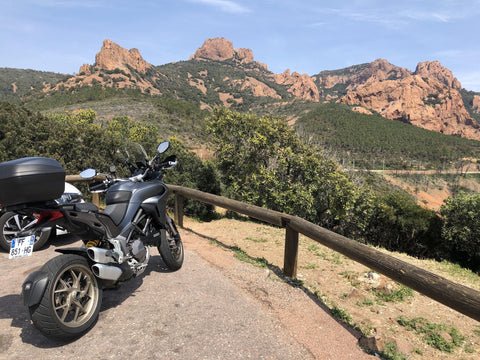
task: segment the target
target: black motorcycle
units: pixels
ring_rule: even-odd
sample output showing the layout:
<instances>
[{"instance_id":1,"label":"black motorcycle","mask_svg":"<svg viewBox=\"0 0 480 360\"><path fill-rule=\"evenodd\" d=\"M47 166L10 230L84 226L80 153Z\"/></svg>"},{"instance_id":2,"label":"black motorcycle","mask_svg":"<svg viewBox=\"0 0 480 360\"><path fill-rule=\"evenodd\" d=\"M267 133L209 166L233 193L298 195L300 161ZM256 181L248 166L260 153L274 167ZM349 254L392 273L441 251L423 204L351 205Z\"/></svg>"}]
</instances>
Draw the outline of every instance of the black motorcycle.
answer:
<instances>
[{"instance_id":1,"label":"black motorcycle","mask_svg":"<svg viewBox=\"0 0 480 360\"><path fill-rule=\"evenodd\" d=\"M175 224L166 211L167 186L162 182L162 171L174 167L177 163L176 155L172 155L161 161L159 156L169 148L169 142L159 144L157 155L149 161L141 145L137 145L140 155L127 152L127 160L131 173L130 178L118 179L115 175L105 175L105 180L91 185L90 191L105 192L105 208L102 212L92 203L63 204L53 201L63 192L65 172L58 162L49 158L24 158L0 164L0 202L9 210L38 218L37 228L60 226L83 239L84 246L80 248L64 248L55 250L63 254L46 262L41 269L30 274L22 286L22 298L30 314L33 324L47 337L59 340L71 340L82 335L92 327L98 318L104 288L113 287L140 274L146 269L150 256L149 246L156 246L167 267L172 270L180 270L184 259L183 245ZM95 170L89 168L80 175L89 178L97 174ZM32 234L28 233L20 234L25 237Z\"/></svg>"}]
</instances>

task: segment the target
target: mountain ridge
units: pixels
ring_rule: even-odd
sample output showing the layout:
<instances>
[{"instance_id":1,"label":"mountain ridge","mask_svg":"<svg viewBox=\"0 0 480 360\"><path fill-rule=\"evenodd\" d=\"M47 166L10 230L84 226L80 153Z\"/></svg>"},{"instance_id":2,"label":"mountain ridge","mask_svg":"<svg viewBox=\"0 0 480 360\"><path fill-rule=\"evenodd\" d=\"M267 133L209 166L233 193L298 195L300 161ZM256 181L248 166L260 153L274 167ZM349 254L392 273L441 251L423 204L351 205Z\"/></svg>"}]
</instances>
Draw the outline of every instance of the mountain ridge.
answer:
<instances>
[{"instance_id":1,"label":"mountain ridge","mask_svg":"<svg viewBox=\"0 0 480 360\"><path fill-rule=\"evenodd\" d=\"M480 140L480 128L474 116L480 113L480 94L474 93L469 97L469 103L465 106L460 82L454 77L452 72L437 61L420 62L414 71L396 66L383 59L378 59L370 63L355 65L337 70L322 71L312 76L288 70L280 74L271 73L266 64L256 61L252 50L243 48L236 50L230 41L221 37L207 40L191 56L189 60L156 66L144 60L138 49L126 49L106 38L92 65L83 64L76 75L55 83L45 83L42 89L44 93L66 90L74 91L85 86L100 86L121 89L136 89L144 93L157 96L168 94L180 99L200 98L199 105L204 109L219 105L249 108L249 104L260 103L283 103L297 100L313 102L337 102L351 105L353 110L365 113L376 112L388 119L397 120L441 133Z\"/></svg>"}]
</instances>

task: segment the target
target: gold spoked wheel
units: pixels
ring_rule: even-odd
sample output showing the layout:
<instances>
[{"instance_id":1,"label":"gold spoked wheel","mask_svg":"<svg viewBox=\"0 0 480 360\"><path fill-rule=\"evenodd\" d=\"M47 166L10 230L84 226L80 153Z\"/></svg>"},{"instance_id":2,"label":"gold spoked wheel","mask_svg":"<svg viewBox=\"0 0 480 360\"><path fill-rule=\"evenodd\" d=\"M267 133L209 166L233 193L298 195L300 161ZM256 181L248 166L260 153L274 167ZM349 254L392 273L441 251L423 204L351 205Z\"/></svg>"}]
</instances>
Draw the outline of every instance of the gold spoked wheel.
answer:
<instances>
[{"instance_id":1,"label":"gold spoked wheel","mask_svg":"<svg viewBox=\"0 0 480 360\"><path fill-rule=\"evenodd\" d=\"M32 321L36 328L49 338L64 341L69 341L85 334L97 321L101 305L103 292L101 280L95 277L85 257L77 254L63 254L52 259L43 265L39 272L48 275L49 282L38 304L32 305L29 309Z\"/></svg>"},{"instance_id":2,"label":"gold spoked wheel","mask_svg":"<svg viewBox=\"0 0 480 360\"><path fill-rule=\"evenodd\" d=\"M98 287L93 284L97 282L93 274L89 268L79 264L73 264L60 273L54 282L53 307L58 320L62 322L65 326L74 327L82 326L91 318L95 310L99 298Z\"/></svg>"}]
</instances>

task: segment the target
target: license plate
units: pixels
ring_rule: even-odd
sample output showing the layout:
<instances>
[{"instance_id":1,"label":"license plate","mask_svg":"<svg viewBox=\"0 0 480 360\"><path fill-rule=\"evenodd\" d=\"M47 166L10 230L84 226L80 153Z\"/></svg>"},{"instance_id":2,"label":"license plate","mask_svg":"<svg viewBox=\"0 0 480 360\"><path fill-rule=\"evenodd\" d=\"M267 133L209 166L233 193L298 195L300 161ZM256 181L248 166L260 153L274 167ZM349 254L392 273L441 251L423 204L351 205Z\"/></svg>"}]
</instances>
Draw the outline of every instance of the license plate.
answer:
<instances>
[{"instance_id":1,"label":"license plate","mask_svg":"<svg viewBox=\"0 0 480 360\"><path fill-rule=\"evenodd\" d=\"M12 239L12 241L9 255L9 259L20 258L20 257L31 256L33 252L33 248L35 239L35 235L25 237Z\"/></svg>"}]
</instances>

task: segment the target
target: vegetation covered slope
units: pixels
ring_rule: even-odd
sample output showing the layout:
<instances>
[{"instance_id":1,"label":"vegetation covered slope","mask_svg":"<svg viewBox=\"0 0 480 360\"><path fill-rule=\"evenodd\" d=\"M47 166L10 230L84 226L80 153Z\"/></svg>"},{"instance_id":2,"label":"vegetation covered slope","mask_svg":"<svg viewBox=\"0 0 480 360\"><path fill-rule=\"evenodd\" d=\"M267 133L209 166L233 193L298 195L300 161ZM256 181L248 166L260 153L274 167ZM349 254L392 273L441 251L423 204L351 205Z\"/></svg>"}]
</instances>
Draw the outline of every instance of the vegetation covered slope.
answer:
<instances>
[{"instance_id":1,"label":"vegetation covered slope","mask_svg":"<svg viewBox=\"0 0 480 360\"><path fill-rule=\"evenodd\" d=\"M45 72L27 69L0 68L0 100L9 100L11 101L23 97L28 94L40 91L48 84L54 84L65 79L67 75L50 72Z\"/></svg>"},{"instance_id":2,"label":"vegetation covered slope","mask_svg":"<svg viewBox=\"0 0 480 360\"><path fill-rule=\"evenodd\" d=\"M412 164L425 168L438 170L456 166L457 162L463 158L480 158L480 142L433 132L400 122L388 120L376 114L370 115L353 112L349 106L331 103L318 105L313 110L301 116L295 123L295 127L300 136L310 143L324 148L336 156L342 164L351 167L373 169L412 169Z\"/></svg>"}]
</instances>

